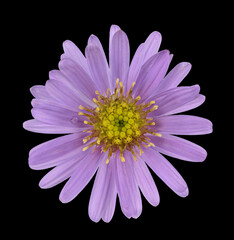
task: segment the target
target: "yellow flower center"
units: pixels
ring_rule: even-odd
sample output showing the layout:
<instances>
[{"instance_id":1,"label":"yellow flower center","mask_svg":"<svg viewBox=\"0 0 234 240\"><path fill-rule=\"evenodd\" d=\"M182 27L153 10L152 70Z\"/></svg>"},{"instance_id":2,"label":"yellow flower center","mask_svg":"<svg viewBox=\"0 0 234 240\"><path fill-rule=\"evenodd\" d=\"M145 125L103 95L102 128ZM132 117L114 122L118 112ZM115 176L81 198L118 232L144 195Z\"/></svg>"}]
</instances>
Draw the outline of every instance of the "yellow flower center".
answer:
<instances>
[{"instance_id":1,"label":"yellow flower center","mask_svg":"<svg viewBox=\"0 0 234 240\"><path fill-rule=\"evenodd\" d=\"M137 156L139 156L143 153L142 147L149 147L154 145L146 135L147 133L161 137L161 134L155 132L155 130L150 130L148 126L154 126L156 122L152 122L153 118L147 118L148 113L152 112L158 109L158 105L154 105L156 101L152 101L146 104L137 104L140 99L140 95L134 99L131 95L135 84L133 83L128 93L124 96L124 87L122 81L121 83L117 78L115 90L112 95L110 89L107 90L106 95L102 95L96 90L97 99L93 99L93 102L98 106L93 109L80 106L79 108L85 112L79 112L79 115L87 116L87 120L83 122L91 127L84 131L90 134L90 135L84 138L82 142L86 143L91 140L92 142L82 150L85 151L95 145L94 151L100 146L103 152L108 152L108 157L106 164L110 162L110 157L118 151L120 151L120 158L122 162L126 162L123 155L124 151L130 151L137 162ZM153 104L154 106L150 108Z\"/></svg>"}]
</instances>

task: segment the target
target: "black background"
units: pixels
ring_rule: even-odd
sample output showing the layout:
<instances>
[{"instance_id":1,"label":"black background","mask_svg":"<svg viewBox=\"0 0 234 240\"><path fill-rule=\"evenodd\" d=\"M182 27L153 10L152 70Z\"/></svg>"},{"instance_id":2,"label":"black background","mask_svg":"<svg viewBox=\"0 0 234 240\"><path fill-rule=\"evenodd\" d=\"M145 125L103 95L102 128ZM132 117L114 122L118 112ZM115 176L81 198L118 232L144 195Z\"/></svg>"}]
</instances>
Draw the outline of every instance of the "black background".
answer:
<instances>
[{"instance_id":1,"label":"black background","mask_svg":"<svg viewBox=\"0 0 234 240\"><path fill-rule=\"evenodd\" d=\"M204 231L218 231L223 217L225 204L221 204L224 192L224 183L218 172L221 168L223 159L217 146L219 130L219 113L217 109L219 105L217 82L218 74L217 47L220 42L220 37L225 30L210 18L200 21L187 20L186 22L174 21L158 21L141 23L121 23L117 21L106 23L83 22L79 21L73 23L64 21L56 24L48 22L34 21L24 21L17 26L20 31L11 31L12 37L13 51L16 56L16 67L7 73L10 77L16 72L18 77L13 79L14 83L14 93L12 97L14 100L13 131L18 131L10 141L11 153L15 157L10 157L9 162L10 174L6 177L8 196L5 200L7 205L8 213L6 224L16 225L23 221L23 226L18 231L24 234L29 226L34 233L41 232L54 231L76 232L77 228L81 229L83 225L90 225L91 228L104 225L106 229L113 225L132 225L136 227L140 224L145 224L146 228L150 223L159 231L165 227L164 233L167 234L166 228L172 228L179 234L188 229L195 234ZM32 97L28 89L34 85L43 85L48 79L48 72L53 69L57 69L60 56L63 52L62 43L68 39L74 42L84 52L88 37L92 34L98 36L102 43L107 54L108 52L109 27L113 24L117 24L126 32L129 38L132 56L140 43L144 42L150 33L156 30L162 33L163 39L160 50L168 49L174 56L170 69L180 62L185 61L192 63L192 70L181 85L187 86L199 84L201 88L201 93L207 97L206 102L197 109L192 110L187 114L196 115L210 119L214 125L214 132L209 135L184 137L206 148L209 155L204 163L192 163L167 157L188 183L190 193L187 198L181 198L175 194L152 172L154 178L160 194L160 205L154 209L142 196L143 206L143 212L137 220L133 219L128 220L122 213L118 201L113 219L108 225L101 221L97 225L88 218L88 209L89 197L92 189L93 179L74 201L64 205L60 202L58 197L64 183L48 190L39 189L38 182L49 170L35 171L30 169L27 161L29 149L41 143L59 136L55 135L46 135L27 132L22 127L23 122L32 118L30 113ZM219 34L216 33L219 27Z\"/></svg>"}]
</instances>

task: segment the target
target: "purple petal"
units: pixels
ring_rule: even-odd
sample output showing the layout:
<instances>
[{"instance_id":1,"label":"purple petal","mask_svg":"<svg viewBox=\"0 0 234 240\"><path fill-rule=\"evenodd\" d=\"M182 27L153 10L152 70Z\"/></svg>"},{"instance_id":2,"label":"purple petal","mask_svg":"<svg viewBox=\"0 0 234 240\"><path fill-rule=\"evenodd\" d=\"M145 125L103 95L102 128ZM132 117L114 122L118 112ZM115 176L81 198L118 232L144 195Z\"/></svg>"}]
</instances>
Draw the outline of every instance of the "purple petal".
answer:
<instances>
[{"instance_id":1,"label":"purple petal","mask_svg":"<svg viewBox=\"0 0 234 240\"><path fill-rule=\"evenodd\" d=\"M31 94L36 98L41 99L49 99L50 97L50 96L47 91L45 87L46 86L39 85L35 85L37 86L33 86L30 90Z\"/></svg>"},{"instance_id":2,"label":"purple petal","mask_svg":"<svg viewBox=\"0 0 234 240\"><path fill-rule=\"evenodd\" d=\"M186 104L187 103L192 101L197 98L199 94L200 88L198 85L196 85L189 87L179 87L169 90L158 95L154 97L152 97L147 101L154 100L158 106L158 110L155 111L149 114L149 116L155 116L170 115L173 110L178 108Z\"/></svg>"},{"instance_id":3,"label":"purple petal","mask_svg":"<svg viewBox=\"0 0 234 240\"><path fill-rule=\"evenodd\" d=\"M177 87L183 80L188 74L190 72L191 68L192 67L190 63L185 62L181 62L183 63L180 63L171 70L167 75L160 83L155 93L159 93Z\"/></svg>"},{"instance_id":4,"label":"purple petal","mask_svg":"<svg viewBox=\"0 0 234 240\"><path fill-rule=\"evenodd\" d=\"M96 90L99 90L102 95L108 88L110 88L109 74L109 70L107 64L106 58L100 48L94 45L88 45L85 51L89 69L94 83L96 84L97 88Z\"/></svg>"},{"instance_id":5,"label":"purple petal","mask_svg":"<svg viewBox=\"0 0 234 240\"><path fill-rule=\"evenodd\" d=\"M97 154L91 153L93 154L88 154L85 158L81 160L77 166L77 168L68 181L65 185L60 194L59 198L62 203L67 203L73 200L83 189L89 182L94 175L98 167L99 163L105 156L105 154Z\"/></svg>"},{"instance_id":6,"label":"purple petal","mask_svg":"<svg viewBox=\"0 0 234 240\"><path fill-rule=\"evenodd\" d=\"M78 128L77 126L71 127L58 126L44 123L40 121L33 119L31 120L25 121L23 124L24 129L25 129L32 132L48 134L67 134L72 133L79 132L81 127L82 128L86 128L88 127L81 122L79 122L80 126L80 128ZM78 123L78 120L77 121Z\"/></svg>"},{"instance_id":7,"label":"purple petal","mask_svg":"<svg viewBox=\"0 0 234 240\"><path fill-rule=\"evenodd\" d=\"M75 127L75 126L79 127L79 121L75 122L73 120L79 118L77 119L81 118L82 120L81 116L78 116L78 112L75 112L53 104L51 102L35 99L33 100L33 104L34 108L30 111L32 112L32 116L37 120L48 124L60 126L69 127Z\"/></svg>"},{"instance_id":8,"label":"purple petal","mask_svg":"<svg viewBox=\"0 0 234 240\"><path fill-rule=\"evenodd\" d=\"M160 152L169 156L183 160L187 161L196 162L201 162L205 160L207 156L207 154L206 150L196 144L184 139L174 136L166 134L164 134L160 137L154 136L150 137L152 142L156 145L155 149Z\"/></svg>"},{"instance_id":9,"label":"purple petal","mask_svg":"<svg viewBox=\"0 0 234 240\"><path fill-rule=\"evenodd\" d=\"M65 54L62 55L62 59L68 58L72 60L78 64L80 66L87 72L88 72L88 69L86 60L84 56L80 50L74 43L69 40L67 40L63 43L63 47Z\"/></svg>"},{"instance_id":10,"label":"purple petal","mask_svg":"<svg viewBox=\"0 0 234 240\"><path fill-rule=\"evenodd\" d=\"M126 217L131 218L131 217L135 218L139 217L142 211L142 205L141 198L139 190L135 176L133 167L134 161L132 158L131 154L125 153L125 156L126 162L121 162L119 158L118 154L116 154L116 171L117 175L116 178L117 190L119 197L121 208Z\"/></svg>"},{"instance_id":11,"label":"purple petal","mask_svg":"<svg viewBox=\"0 0 234 240\"><path fill-rule=\"evenodd\" d=\"M113 37L117 31L118 32L120 30L121 30L119 26L115 25L112 25L110 29L109 44L109 50L111 48Z\"/></svg>"},{"instance_id":12,"label":"purple petal","mask_svg":"<svg viewBox=\"0 0 234 240\"><path fill-rule=\"evenodd\" d=\"M162 41L162 37L160 33L156 31L153 31L146 40L144 44L144 63L150 58L157 53L160 47Z\"/></svg>"},{"instance_id":13,"label":"purple petal","mask_svg":"<svg viewBox=\"0 0 234 240\"><path fill-rule=\"evenodd\" d=\"M89 39L88 40L88 45L91 45L96 46L100 49L102 57L103 60L104 58L104 64L107 71L108 78L109 84L110 88L111 86L111 92L112 90L112 85L110 77L110 71L106 56L104 50L100 41L95 35L91 35Z\"/></svg>"},{"instance_id":14,"label":"purple petal","mask_svg":"<svg viewBox=\"0 0 234 240\"><path fill-rule=\"evenodd\" d=\"M61 103L66 106L66 108L76 112L78 111L78 107L82 104L83 104L83 101L79 98L77 94L74 94L74 91L71 91L64 82L59 81L55 80L50 80L46 82L46 88L51 97L52 98L56 101Z\"/></svg>"},{"instance_id":15,"label":"purple petal","mask_svg":"<svg viewBox=\"0 0 234 240\"><path fill-rule=\"evenodd\" d=\"M51 188L59 184L69 178L76 169L79 163L79 161L83 159L88 153L86 151L86 155L82 154L77 156L76 158L62 164L56 167L44 176L41 180L39 184L39 185L42 189L46 189Z\"/></svg>"},{"instance_id":16,"label":"purple petal","mask_svg":"<svg viewBox=\"0 0 234 240\"><path fill-rule=\"evenodd\" d=\"M167 159L163 157L163 156L153 149L150 148L146 150L142 156L143 159L155 173L164 183L178 195L182 197L186 197L188 194L188 188L186 183L184 180L175 168L169 163Z\"/></svg>"},{"instance_id":17,"label":"purple petal","mask_svg":"<svg viewBox=\"0 0 234 240\"><path fill-rule=\"evenodd\" d=\"M190 101L183 105L167 113L168 115L173 114L181 113L198 107L204 103L206 98L205 97L204 95L199 94L194 100Z\"/></svg>"},{"instance_id":18,"label":"purple petal","mask_svg":"<svg viewBox=\"0 0 234 240\"><path fill-rule=\"evenodd\" d=\"M167 116L155 118L156 126L155 126L158 131L165 133L180 135L196 135L207 134L212 132L212 123L208 120L200 117L185 115L173 115L171 116Z\"/></svg>"},{"instance_id":19,"label":"purple petal","mask_svg":"<svg viewBox=\"0 0 234 240\"><path fill-rule=\"evenodd\" d=\"M133 94L135 97L140 96L142 100L143 101L149 97L156 89L161 80L163 79L168 69L170 62L172 58L170 54L169 55L169 51L165 50L158 53L151 57L142 67L136 81L136 85L133 91Z\"/></svg>"},{"instance_id":20,"label":"purple petal","mask_svg":"<svg viewBox=\"0 0 234 240\"><path fill-rule=\"evenodd\" d=\"M109 222L112 218L114 213L116 201L117 193L115 182L114 174L115 168L114 170L115 165L114 161L111 159L110 163L108 165L104 162L100 163L100 166L96 177L95 180L92 191L89 204L89 215L91 220L95 222L98 222L102 217L105 222Z\"/></svg>"},{"instance_id":21,"label":"purple petal","mask_svg":"<svg viewBox=\"0 0 234 240\"><path fill-rule=\"evenodd\" d=\"M142 66L147 60L158 52L161 42L161 40L162 38L160 33L158 32L152 32L145 42L139 46L134 56L130 66L128 80L127 85L127 89L131 89L130 88L133 82L136 82L138 76Z\"/></svg>"},{"instance_id":22,"label":"purple petal","mask_svg":"<svg viewBox=\"0 0 234 240\"><path fill-rule=\"evenodd\" d=\"M33 169L37 170L46 169L68 161L71 160L84 153L82 150L85 146L83 143L83 138L88 135L83 133L84 132L78 132L80 133L76 133L60 137L41 144L35 147L30 151L29 156L29 166Z\"/></svg>"},{"instance_id":23,"label":"purple petal","mask_svg":"<svg viewBox=\"0 0 234 240\"><path fill-rule=\"evenodd\" d=\"M126 83L129 70L130 56L130 48L128 38L126 34L121 30L118 30L114 35L111 44L109 52L110 56L109 55L110 67L111 75L113 90L117 79L118 77L121 83L122 82L123 82L125 86Z\"/></svg>"},{"instance_id":24,"label":"purple petal","mask_svg":"<svg viewBox=\"0 0 234 240\"><path fill-rule=\"evenodd\" d=\"M65 59L61 61L60 60L59 67L62 73L65 77L66 81L64 81L68 86L70 90L75 92L74 93L78 95L79 98L91 106L93 105L92 100L93 97L95 97L96 84L94 83L88 73L81 68L81 66L80 66L73 61L69 59ZM61 75L60 73L60 77L61 79Z\"/></svg>"},{"instance_id":25,"label":"purple petal","mask_svg":"<svg viewBox=\"0 0 234 240\"><path fill-rule=\"evenodd\" d=\"M133 82L136 82L138 76L144 61L144 44L141 44L136 51L134 56L132 60L130 65L128 78L127 83L127 92L130 89Z\"/></svg>"},{"instance_id":26,"label":"purple petal","mask_svg":"<svg viewBox=\"0 0 234 240\"><path fill-rule=\"evenodd\" d=\"M145 163L140 159L138 159L136 163L135 161L134 166L137 182L143 194L148 201L151 205L156 206L158 205L160 200L158 191L154 181Z\"/></svg>"}]
</instances>

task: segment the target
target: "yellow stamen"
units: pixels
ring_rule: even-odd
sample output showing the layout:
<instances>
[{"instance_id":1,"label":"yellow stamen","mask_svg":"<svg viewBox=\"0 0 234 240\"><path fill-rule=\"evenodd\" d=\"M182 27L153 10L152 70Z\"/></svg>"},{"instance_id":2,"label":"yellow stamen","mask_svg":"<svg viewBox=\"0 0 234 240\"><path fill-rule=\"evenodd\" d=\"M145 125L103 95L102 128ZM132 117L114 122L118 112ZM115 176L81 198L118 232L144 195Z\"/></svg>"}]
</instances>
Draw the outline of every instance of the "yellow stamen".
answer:
<instances>
[{"instance_id":1,"label":"yellow stamen","mask_svg":"<svg viewBox=\"0 0 234 240\"><path fill-rule=\"evenodd\" d=\"M95 92L96 95L102 96L101 95L97 89Z\"/></svg>"},{"instance_id":2,"label":"yellow stamen","mask_svg":"<svg viewBox=\"0 0 234 240\"><path fill-rule=\"evenodd\" d=\"M120 156L121 162L125 162L125 158L123 156L123 151L121 151Z\"/></svg>"},{"instance_id":3,"label":"yellow stamen","mask_svg":"<svg viewBox=\"0 0 234 240\"><path fill-rule=\"evenodd\" d=\"M100 145L101 141L101 139L99 137L97 140L97 144Z\"/></svg>"},{"instance_id":4,"label":"yellow stamen","mask_svg":"<svg viewBox=\"0 0 234 240\"><path fill-rule=\"evenodd\" d=\"M139 95L137 98L136 96L134 103L137 103L140 99L141 101L141 97Z\"/></svg>"},{"instance_id":5,"label":"yellow stamen","mask_svg":"<svg viewBox=\"0 0 234 240\"><path fill-rule=\"evenodd\" d=\"M158 133L154 133L155 136L162 137L162 134Z\"/></svg>"},{"instance_id":6,"label":"yellow stamen","mask_svg":"<svg viewBox=\"0 0 234 240\"><path fill-rule=\"evenodd\" d=\"M86 109L81 105L80 104L79 109L84 110Z\"/></svg>"},{"instance_id":7,"label":"yellow stamen","mask_svg":"<svg viewBox=\"0 0 234 240\"><path fill-rule=\"evenodd\" d=\"M111 93L111 91L108 87L107 92L107 97L108 99Z\"/></svg>"},{"instance_id":8,"label":"yellow stamen","mask_svg":"<svg viewBox=\"0 0 234 240\"><path fill-rule=\"evenodd\" d=\"M151 141L148 145L149 147L153 146L151 147L155 147L155 146Z\"/></svg>"},{"instance_id":9,"label":"yellow stamen","mask_svg":"<svg viewBox=\"0 0 234 240\"><path fill-rule=\"evenodd\" d=\"M137 161L137 157L136 157L135 153L131 147L131 152L133 156L135 161Z\"/></svg>"},{"instance_id":10,"label":"yellow stamen","mask_svg":"<svg viewBox=\"0 0 234 240\"><path fill-rule=\"evenodd\" d=\"M91 122L85 121L84 120L84 124L89 125L93 125Z\"/></svg>"},{"instance_id":11,"label":"yellow stamen","mask_svg":"<svg viewBox=\"0 0 234 240\"><path fill-rule=\"evenodd\" d=\"M84 144L88 142L91 138L92 137L85 137L83 140L83 142Z\"/></svg>"},{"instance_id":12,"label":"yellow stamen","mask_svg":"<svg viewBox=\"0 0 234 240\"><path fill-rule=\"evenodd\" d=\"M106 162L106 164L109 164L110 158L112 155L112 151L111 148L108 154L108 158Z\"/></svg>"},{"instance_id":13,"label":"yellow stamen","mask_svg":"<svg viewBox=\"0 0 234 240\"><path fill-rule=\"evenodd\" d=\"M117 78L116 83L116 90L118 88L119 82L119 78Z\"/></svg>"},{"instance_id":14,"label":"yellow stamen","mask_svg":"<svg viewBox=\"0 0 234 240\"><path fill-rule=\"evenodd\" d=\"M93 97L93 102L98 105L100 104L98 100L94 98Z\"/></svg>"},{"instance_id":15,"label":"yellow stamen","mask_svg":"<svg viewBox=\"0 0 234 240\"><path fill-rule=\"evenodd\" d=\"M123 83L124 82L121 82L119 83L120 87L120 94L122 95L124 90Z\"/></svg>"},{"instance_id":16,"label":"yellow stamen","mask_svg":"<svg viewBox=\"0 0 234 240\"><path fill-rule=\"evenodd\" d=\"M92 143L84 148L83 147L83 151L89 150L88 149L96 144L96 142L94 142Z\"/></svg>"},{"instance_id":17,"label":"yellow stamen","mask_svg":"<svg viewBox=\"0 0 234 240\"><path fill-rule=\"evenodd\" d=\"M158 109L158 105L155 105L154 107L146 111L146 113L149 113L154 111Z\"/></svg>"},{"instance_id":18,"label":"yellow stamen","mask_svg":"<svg viewBox=\"0 0 234 240\"><path fill-rule=\"evenodd\" d=\"M130 89L128 93L128 97L126 98L129 99L130 98L134 87L136 83L137 82L133 82Z\"/></svg>"},{"instance_id":19,"label":"yellow stamen","mask_svg":"<svg viewBox=\"0 0 234 240\"><path fill-rule=\"evenodd\" d=\"M92 118L93 116L93 115L81 112L79 112L78 115L81 116L85 116L89 118Z\"/></svg>"},{"instance_id":20,"label":"yellow stamen","mask_svg":"<svg viewBox=\"0 0 234 240\"><path fill-rule=\"evenodd\" d=\"M156 103L154 102L156 101L151 101L151 102L144 105L144 108L147 108Z\"/></svg>"}]
</instances>

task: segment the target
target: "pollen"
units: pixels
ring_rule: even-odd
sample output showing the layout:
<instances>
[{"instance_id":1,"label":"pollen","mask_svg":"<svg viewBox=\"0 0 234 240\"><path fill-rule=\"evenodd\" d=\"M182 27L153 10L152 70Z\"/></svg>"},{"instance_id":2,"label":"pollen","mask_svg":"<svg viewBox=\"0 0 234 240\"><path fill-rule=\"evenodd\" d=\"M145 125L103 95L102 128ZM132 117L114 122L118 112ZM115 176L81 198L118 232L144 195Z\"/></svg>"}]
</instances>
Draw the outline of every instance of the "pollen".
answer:
<instances>
[{"instance_id":1,"label":"pollen","mask_svg":"<svg viewBox=\"0 0 234 240\"><path fill-rule=\"evenodd\" d=\"M88 118L83 122L90 127L86 132L90 134L83 139L83 144L90 144L83 148L83 152L94 146L94 151L100 149L104 152L108 152L108 157L106 160L106 164L110 163L112 154L120 153L119 154L120 161L124 163L126 160L124 156L124 152L127 151L132 155L136 162L138 157L145 152L142 149L142 147L156 147L153 143L149 142L149 137L146 137L150 134L160 137L162 136L161 134L156 132L155 125L156 125L152 118L147 118L147 114L159 109L154 100L148 103L137 104L141 99L140 95L133 99L132 94L135 83L133 83L129 91L127 93L125 90L124 84L117 79L115 89L113 93L111 93L110 89L107 89L106 94L101 95L98 90L94 93L98 96L92 100L97 105L94 109L78 106L81 111L79 115Z\"/></svg>"}]
</instances>

